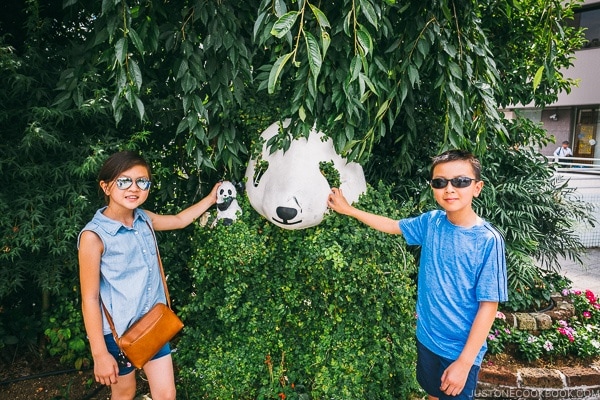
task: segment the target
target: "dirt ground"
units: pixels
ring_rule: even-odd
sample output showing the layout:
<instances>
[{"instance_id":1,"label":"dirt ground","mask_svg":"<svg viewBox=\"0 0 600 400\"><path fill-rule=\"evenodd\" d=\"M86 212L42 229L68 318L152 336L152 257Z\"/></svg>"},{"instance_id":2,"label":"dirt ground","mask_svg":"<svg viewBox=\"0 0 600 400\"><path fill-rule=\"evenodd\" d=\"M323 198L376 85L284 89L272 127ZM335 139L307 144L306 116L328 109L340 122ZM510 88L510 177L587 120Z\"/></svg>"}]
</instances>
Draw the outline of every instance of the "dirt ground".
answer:
<instances>
[{"instance_id":1,"label":"dirt ground","mask_svg":"<svg viewBox=\"0 0 600 400\"><path fill-rule=\"evenodd\" d=\"M106 400L110 398L110 391L108 387L97 384L93 378L93 373L90 369L78 371L62 365L56 359L47 359L43 360L33 357L8 362L0 360L0 399L21 400ZM144 379L143 374L138 372L138 383L136 400L150 400L148 386Z\"/></svg>"}]
</instances>

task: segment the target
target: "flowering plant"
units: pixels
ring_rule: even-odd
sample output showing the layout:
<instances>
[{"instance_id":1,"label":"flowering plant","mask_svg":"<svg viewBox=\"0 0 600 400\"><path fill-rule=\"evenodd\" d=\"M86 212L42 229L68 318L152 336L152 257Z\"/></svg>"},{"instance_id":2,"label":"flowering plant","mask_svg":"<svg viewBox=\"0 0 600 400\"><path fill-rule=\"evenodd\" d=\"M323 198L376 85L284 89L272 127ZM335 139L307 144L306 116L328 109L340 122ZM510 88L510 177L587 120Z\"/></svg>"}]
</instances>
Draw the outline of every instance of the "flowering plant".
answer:
<instances>
[{"instance_id":1,"label":"flowering plant","mask_svg":"<svg viewBox=\"0 0 600 400\"><path fill-rule=\"evenodd\" d=\"M512 352L519 358L529 362L542 358L551 359L555 357L571 355L581 357L593 357L600 356L600 299L590 290L585 291L566 289L561 293L570 300L574 307L574 315L567 320L559 320L554 322L551 329L534 332L520 330L509 326L506 322L506 317L502 312L498 312L488 336L488 352L493 355L505 352Z\"/></svg>"}]
</instances>

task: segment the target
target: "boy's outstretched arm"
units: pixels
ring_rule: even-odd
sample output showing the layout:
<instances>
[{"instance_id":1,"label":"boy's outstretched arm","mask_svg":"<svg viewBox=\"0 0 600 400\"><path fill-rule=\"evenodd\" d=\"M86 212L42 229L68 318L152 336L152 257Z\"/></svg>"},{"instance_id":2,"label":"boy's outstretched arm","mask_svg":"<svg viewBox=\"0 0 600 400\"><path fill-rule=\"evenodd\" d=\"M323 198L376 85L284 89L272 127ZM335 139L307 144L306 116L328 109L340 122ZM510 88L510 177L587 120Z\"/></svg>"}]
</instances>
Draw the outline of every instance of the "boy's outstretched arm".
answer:
<instances>
[{"instance_id":1,"label":"boy's outstretched arm","mask_svg":"<svg viewBox=\"0 0 600 400\"><path fill-rule=\"evenodd\" d=\"M328 207L339 213L353 217L372 228L386 233L395 234L401 234L401 232L398 221L387 217L366 212L358 209L349 204L340 189L336 188L332 188L332 191L328 198Z\"/></svg>"}]
</instances>

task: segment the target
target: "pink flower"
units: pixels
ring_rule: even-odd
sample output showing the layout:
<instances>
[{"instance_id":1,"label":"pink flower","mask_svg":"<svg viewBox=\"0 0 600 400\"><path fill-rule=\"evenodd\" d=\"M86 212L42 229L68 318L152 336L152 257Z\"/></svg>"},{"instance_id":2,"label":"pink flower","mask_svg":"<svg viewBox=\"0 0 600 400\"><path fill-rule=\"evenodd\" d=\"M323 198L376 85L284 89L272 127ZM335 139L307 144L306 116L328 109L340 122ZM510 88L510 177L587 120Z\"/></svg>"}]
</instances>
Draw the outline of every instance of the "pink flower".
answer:
<instances>
[{"instance_id":1,"label":"pink flower","mask_svg":"<svg viewBox=\"0 0 600 400\"><path fill-rule=\"evenodd\" d=\"M567 337L570 342L572 342L574 341L575 331L572 327L567 326L566 324L561 327L557 328L557 331L561 334Z\"/></svg>"},{"instance_id":2,"label":"pink flower","mask_svg":"<svg viewBox=\"0 0 600 400\"><path fill-rule=\"evenodd\" d=\"M587 289L585 293L586 297L589 301L590 303L594 303L596 302L596 298L594 294L591 290Z\"/></svg>"},{"instance_id":3,"label":"pink flower","mask_svg":"<svg viewBox=\"0 0 600 400\"><path fill-rule=\"evenodd\" d=\"M592 317L591 313L588 311L584 311L583 314L584 317L589 319L590 318Z\"/></svg>"},{"instance_id":4,"label":"pink flower","mask_svg":"<svg viewBox=\"0 0 600 400\"><path fill-rule=\"evenodd\" d=\"M506 319L506 317L502 312L498 311L497 310L496 317L496 318L504 320Z\"/></svg>"},{"instance_id":5,"label":"pink flower","mask_svg":"<svg viewBox=\"0 0 600 400\"><path fill-rule=\"evenodd\" d=\"M496 339L496 336L492 334L490 334L489 336L488 334L488 339L492 341Z\"/></svg>"}]
</instances>

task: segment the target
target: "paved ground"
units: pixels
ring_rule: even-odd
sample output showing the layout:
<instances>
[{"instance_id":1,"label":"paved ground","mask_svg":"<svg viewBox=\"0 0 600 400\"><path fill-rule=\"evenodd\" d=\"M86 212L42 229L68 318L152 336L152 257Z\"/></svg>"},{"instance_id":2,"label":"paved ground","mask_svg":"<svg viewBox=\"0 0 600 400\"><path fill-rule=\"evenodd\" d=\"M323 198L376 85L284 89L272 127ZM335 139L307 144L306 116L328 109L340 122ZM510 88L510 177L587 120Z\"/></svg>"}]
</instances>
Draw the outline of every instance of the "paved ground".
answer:
<instances>
[{"instance_id":1,"label":"paved ground","mask_svg":"<svg viewBox=\"0 0 600 400\"><path fill-rule=\"evenodd\" d=\"M583 267L570 260L564 260L561 264L561 273L573 282L572 288L583 290L589 289L596 294L600 296L600 248L588 248L586 254L582 255Z\"/></svg>"}]
</instances>

